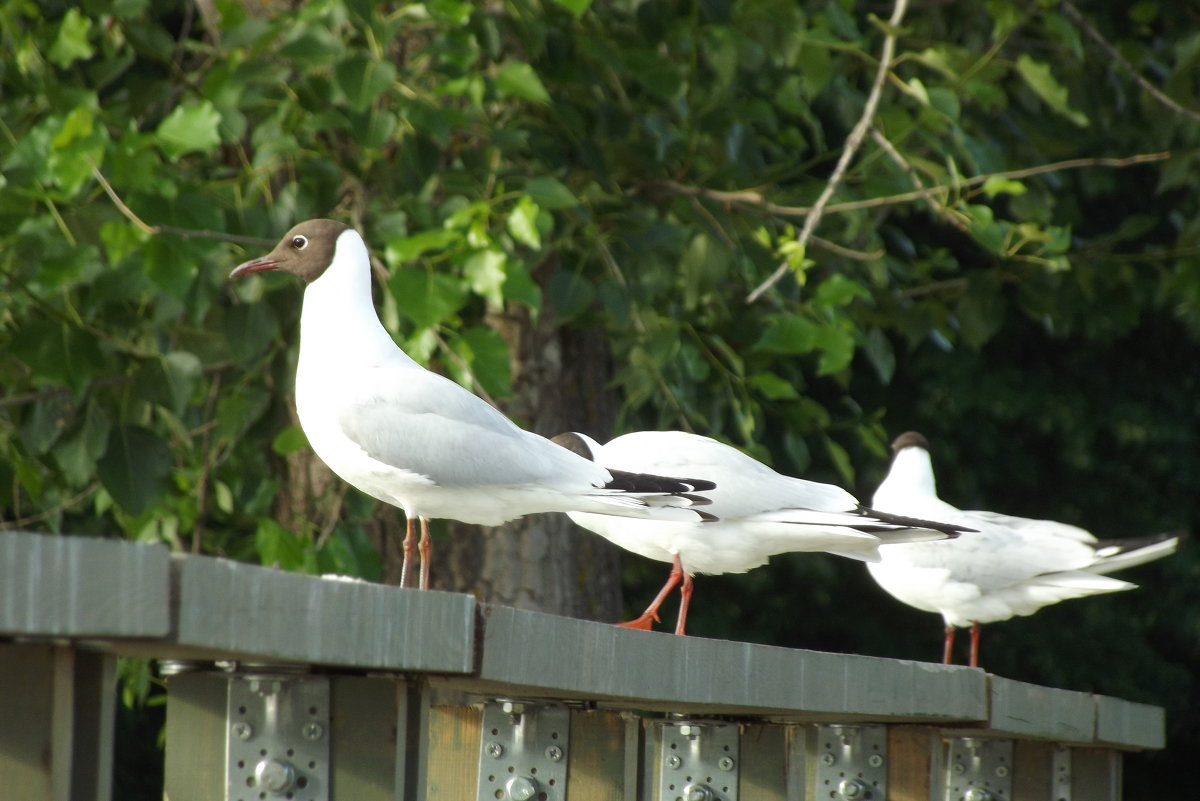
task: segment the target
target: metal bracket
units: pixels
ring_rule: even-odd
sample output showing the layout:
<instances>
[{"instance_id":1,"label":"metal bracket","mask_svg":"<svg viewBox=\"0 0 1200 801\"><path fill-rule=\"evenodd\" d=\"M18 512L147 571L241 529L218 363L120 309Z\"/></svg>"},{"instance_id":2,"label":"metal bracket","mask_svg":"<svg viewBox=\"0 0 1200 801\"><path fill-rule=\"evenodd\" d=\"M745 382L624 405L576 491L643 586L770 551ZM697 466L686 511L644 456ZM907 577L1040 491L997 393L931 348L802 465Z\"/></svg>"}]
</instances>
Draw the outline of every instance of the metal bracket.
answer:
<instances>
[{"instance_id":1,"label":"metal bracket","mask_svg":"<svg viewBox=\"0 0 1200 801\"><path fill-rule=\"evenodd\" d=\"M838 801L883 801L887 796L887 766L886 762L887 740L886 727L881 725L822 725L816 727L816 772L814 798L829 798Z\"/></svg>"},{"instance_id":2,"label":"metal bracket","mask_svg":"<svg viewBox=\"0 0 1200 801\"><path fill-rule=\"evenodd\" d=\"M330 696L328 678L287 675L234 675L229 678L226 723L226 800L231 801L329 801L329 749Z\"/></svg>"},{"instance_id":3,"label":"metal bracket","mask_svg":"<svg viewBox=\"0 0 1200 801\"><path fill-rule=\"evenodd\" d=\"M738 801L738 786L740 730L738 724L715 721L672 721L661 723L660 777L657 801Z\"/></svg>"},{"instance_id":4,"label":"metal bracket","mask_svg":"<svg viewBox=\"0 0 1200 801\"><path fill-rule=\"evenodd\" d=\"M1005 739L989 739L969 737L947 739L948 752L945 764L945 800L950 801L1012 801L1012 787L1013 741Z\"/></svg>"},{"instance_id":5,"label":"metal bracket","mask_svg":"<svg viewBox=\"0 0 1200 801\"><path fill-rule=\"evenodd\" d=\"M477 798L481 801L562 801L566 798L567 765L569 752L570 709L565 706L502 701L486 703L483 710L481 748Z\"/></svg>"},{"instance_id":6,"label":"metal bracket","mask_svg":"<svg viewBox=\"0 0 1200 801\"><path fill-rule=\"evenodd\" d=\"M1051 798L1055 801L1071 801L1072 791L1072 752L1070 747L1062 744L1056 744L1052 756L1052 793Z\"/></svg>"}]
</instances>

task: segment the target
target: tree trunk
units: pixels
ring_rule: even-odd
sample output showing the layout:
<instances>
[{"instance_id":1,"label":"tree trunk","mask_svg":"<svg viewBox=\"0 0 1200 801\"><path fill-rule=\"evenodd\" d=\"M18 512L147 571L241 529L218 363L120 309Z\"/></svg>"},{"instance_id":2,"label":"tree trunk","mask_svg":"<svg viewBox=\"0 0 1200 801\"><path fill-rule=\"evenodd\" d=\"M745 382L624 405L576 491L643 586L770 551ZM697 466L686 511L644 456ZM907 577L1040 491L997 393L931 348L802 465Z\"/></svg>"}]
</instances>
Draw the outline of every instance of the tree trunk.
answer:
<instances>
[{"instance_id":1,"label":"tree trunk","mask_svg":"<svg viewBox=\"0 0 1200 801\"><path fill-rule=\"evenodd\" d=\"M438 588L469 592L488 602L594 620L617 621L621 612L618 547L576 526L563 514L530 515L493 529L489 529L448 521L446 539L435 535L432 585ZM583 431L605 441L611 431L615 405L608 387L608 354L603 334L561 329L546 309L534 324L523 306L515 312L489 321L507 339L513 358L514 394L503 410L529 430L547 436L573 430Z\"/></svg>"}]
</instances>

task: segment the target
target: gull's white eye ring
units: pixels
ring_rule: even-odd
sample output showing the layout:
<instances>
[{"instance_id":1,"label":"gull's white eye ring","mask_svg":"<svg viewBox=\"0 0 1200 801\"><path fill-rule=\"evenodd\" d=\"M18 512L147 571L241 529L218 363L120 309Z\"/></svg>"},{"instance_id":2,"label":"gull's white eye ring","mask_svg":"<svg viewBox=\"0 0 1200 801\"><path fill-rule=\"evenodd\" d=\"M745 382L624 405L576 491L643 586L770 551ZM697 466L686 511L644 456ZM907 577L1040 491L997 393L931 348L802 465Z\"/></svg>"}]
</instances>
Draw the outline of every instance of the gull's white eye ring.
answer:
<instances>
[{"instance_id":1,"label":"gull's white eye ring","mask_svg":"<svg viewBox=\"0 0 1200 801\"><path fill-rule=\"evenodd\" d=\"M291 241L291 246L297 250L302 250L306 248L308 244L308 238L302 235L296 235Z\"/></svg>"}]
</instances>

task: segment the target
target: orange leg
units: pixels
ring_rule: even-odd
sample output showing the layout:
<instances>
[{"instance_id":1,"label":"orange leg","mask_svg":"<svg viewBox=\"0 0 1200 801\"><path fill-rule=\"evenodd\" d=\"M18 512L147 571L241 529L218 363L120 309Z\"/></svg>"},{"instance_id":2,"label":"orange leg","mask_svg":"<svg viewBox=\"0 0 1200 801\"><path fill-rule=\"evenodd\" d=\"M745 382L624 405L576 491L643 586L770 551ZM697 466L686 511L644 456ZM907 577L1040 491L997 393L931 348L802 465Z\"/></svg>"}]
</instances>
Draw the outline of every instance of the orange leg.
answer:
<instances>
[{"instance_id":1,"label":"orange leg","mask_svg":"<svg viewBox=\"0 0 1200 801\"><path fill-rule=\"evenodd\" d=\"M414 522L412 518L406 519L406 535L403 542L402 551L403 556L400 580L400 587L407 587L409 582L410 566L417 548L414 527Z\"/></svg>"},{"instance_id":2,"label":"orange leg","mask_svg":"<svg viewBox=\"0 0 1200 801\"><path fill-rule=\"evenodd\" d=\"M675 633L678 635L684 635L687 614L693 590L693 578L685 572L682 579L682 585L680 588L680 605ZM676 559L678 563L678 555Z\"/></svg>"},{"instance_id":3,"label":"orange leg","mask_svg":"<svg viewBox=\"0 0 1200 801\"><path fill-rule=\"evenodd\" d=\"M975 621L972 625L971 632L970 657L969 666L978 668L979 647L981 628L979 621Z\"/></svg>"},{"instance_id":4,"label":"orange leg","mask_svg":"<svg viewBox=\"0 0 1200 801\"><path fill-rule=\"evenodd\" d=\"M684 579L684 575L679 556L675 554L673 565L666 583L646 610L637 618L617 625L624 627L634 628L644 630L651 630L653 623L659 621L658 610L669 593ZM684 623L682 617L676 626L680 626ZM689 576L686 583L690 586L691 581ZM686 610L681 607L681 614L685 614Z\"/></svg>"},{"instance_id":5,"label":"orange leg","mask_svg":"<svg viewBox=\"0 0 1200 801\"><path fill-rule=\"evenodd\" d=\"M420 589L425 590L429 590L429 575L431 560L432 545L429 532L429 526L428 522L425 518L421 518L420 522L421 526L421 534L418 546L420 554Z\"/></svg>"},{"instance_id":6,"label":"orange leg","mask_svg":"<svg viewBox=\"0 0 1200 801\"><path fill-rule=\"evenodd\" d=\"M955 635L955 627L948 624L945 627L945 634L943 658L943 664L952 664L952 654Z\"/></svg>"}]
</instances>

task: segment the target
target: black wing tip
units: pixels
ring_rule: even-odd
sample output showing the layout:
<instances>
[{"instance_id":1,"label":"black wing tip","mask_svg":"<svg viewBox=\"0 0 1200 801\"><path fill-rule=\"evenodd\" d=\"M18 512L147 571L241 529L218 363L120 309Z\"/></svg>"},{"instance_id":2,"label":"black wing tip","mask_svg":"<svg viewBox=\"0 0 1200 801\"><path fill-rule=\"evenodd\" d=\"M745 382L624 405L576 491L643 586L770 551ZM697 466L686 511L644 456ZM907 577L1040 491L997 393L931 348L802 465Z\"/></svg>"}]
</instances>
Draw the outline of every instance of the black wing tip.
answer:
<instances>
[{"instance_id":1,"label":"black wing tip","mask_svg":"<svg viewBox=\"0 0 1200 801\"><path fill-rule=\"evenodd\" d=\"M625 471L609 468L612 479L604 488L637 493L658 493L676 495L687 498L695 503L710 503L710 499L689 495L689 493L715 489L715 482L697 479L669 477Z\"/></svg>"},{"instance_id":2,"label":"black wing tip","mask_svg":"<svg viewBox=\"0 0 1200 801\"><path fill-rule=\"evenodd\" d=\"M1126 553L1173 539L1178 541L1180 545L1190 538L1190 532L1186 530L1179 530L1150 535L1135 537L1103 539L1097 543L1097 548L1118 548L1118 553Z\"/></svg>"},{"instance_id":3,"label":"black wing tip","mask_svg":"<svg viewBox=\"0 0 1200 801\"><path fill-rule=\"evenodd\" d=\"M978 531L969 527L884 512L864 506L859 506L857 511L861 516L874 518L880 522L912 528L933 530L943 533L950 539L957 538L960 534Z\"/></svg>"}]
</instances>

